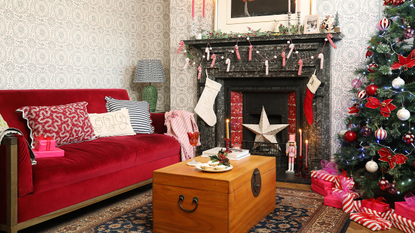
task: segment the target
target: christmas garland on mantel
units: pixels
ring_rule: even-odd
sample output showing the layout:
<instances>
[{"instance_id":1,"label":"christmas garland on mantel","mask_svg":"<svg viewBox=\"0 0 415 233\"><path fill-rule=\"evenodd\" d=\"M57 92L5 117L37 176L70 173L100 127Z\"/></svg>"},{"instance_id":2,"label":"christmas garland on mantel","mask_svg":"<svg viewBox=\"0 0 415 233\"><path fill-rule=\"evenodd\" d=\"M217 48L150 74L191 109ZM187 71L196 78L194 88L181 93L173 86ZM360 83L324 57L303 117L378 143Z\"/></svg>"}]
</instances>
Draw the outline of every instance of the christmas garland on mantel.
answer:
<instances>
[{"instance_id":1,"label":"christmas garland on mantel","mask_svg":"<svg viewBox=\"0 0 415 233\"><path fill-rule=\"evenodd\" d=\"M230 56L233 54L236 54L238 60L241 60L239 52L238 45L240 39L246 39L249 43L249 62L252 58L252 53L253 49L264 61L265 69L265 74L268 75L269 73L269 62L275 59L279 56L282 56L282 66L285 67L286 59L289 59L293 51L295 50L295 54L297 54L299 67L298 71L298 75L301 75L303 63L304 60L317 58L320 59L320 69L323 69L324 56L323 53L327 40L335 50L337 48L332 40L333 36L332 34L328 33L321 51L319 54L305 58L301 58L292 40L292 39L287 40L287 44L280 53L278 53L271 58L267 58L262 55L253 45L250 40L250 35L258 35L259 31L252 31L256 34L244 34L246 35L239 34L234 38L238 38L234 47L235 48L230 51L228 56L217 57L213 50L212 46L207 42L206 46L198 67L198 79L201 79L202 69L201 64L205 58L212 61L210 67L213 68L215 64L217 59L223 59L227 65L226 72L229 72L231 64ZM189 65L191 66L196 65L195 56L194 58L195 53L192 51L192 47L188 45L185 46L184 53L186 56L186 62L183 69L186 69ZM184 41L180 41L179 46L177 53L180 53L184 46ZM289 47L290 49L287 56L285 51Z\"/></svg>"}]
</instances>

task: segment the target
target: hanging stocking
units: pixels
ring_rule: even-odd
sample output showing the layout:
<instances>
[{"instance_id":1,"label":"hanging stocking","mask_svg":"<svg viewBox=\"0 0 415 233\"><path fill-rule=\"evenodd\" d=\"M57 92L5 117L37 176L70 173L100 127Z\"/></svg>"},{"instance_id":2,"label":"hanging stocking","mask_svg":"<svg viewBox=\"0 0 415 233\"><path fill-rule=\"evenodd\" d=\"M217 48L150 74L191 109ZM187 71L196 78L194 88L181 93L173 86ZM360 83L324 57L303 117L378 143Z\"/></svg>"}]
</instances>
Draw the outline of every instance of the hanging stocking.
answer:
<instances>
[{"instance_id":1,"label":"hanging stocking","mask_svg":"<svg viewBox=\"0 0 415 233\"><path fill-rule=\"evenodd\" d=\"M317 79L316 75L313 74L310 79L307 85L307 91L306 96L304 102L304 110L307 121L311 126L313 122L313 115L312 100L316 91L322 82Z\"/></svg>"},{"instance_id":2,"label":"hanging stocking","mask_svg":"<svg viewBox=\"0 0 415 233\"><path fill-rule=\"evenodd\" d=\"M209 126L212 126L216 124L216 115L213 109L214 102L217 95L220 90L222 85L212 80L207 77L206 80L205 87L199 100L194 110L196 114L200 116Z\"/></svg>"}]
</instances>

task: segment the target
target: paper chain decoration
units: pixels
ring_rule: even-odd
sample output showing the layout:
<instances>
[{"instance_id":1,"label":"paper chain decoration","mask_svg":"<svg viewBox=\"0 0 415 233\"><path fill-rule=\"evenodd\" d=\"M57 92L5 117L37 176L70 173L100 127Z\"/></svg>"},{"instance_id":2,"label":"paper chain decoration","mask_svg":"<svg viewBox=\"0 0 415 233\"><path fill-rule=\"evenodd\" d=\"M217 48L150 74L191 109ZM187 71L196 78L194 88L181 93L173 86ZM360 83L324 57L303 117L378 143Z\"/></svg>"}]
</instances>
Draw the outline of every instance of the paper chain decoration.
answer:
<instances>
[{"instance_id":1,"label":"paper chain decoration","mask_svg":"<svg viewBox=\"0 0 415 233\"><path fill-rule=\"evenodd\" d=\"M301 58L294 44L291 39L287 43L282 52L276 55L269 59L263 56L252 44L248 36L246 39L249 43L249 55L248 60L251 61L252 59L252 54L253 48L257 54L263 58L265 66L265 74L269 76L269 62L275 59L279 56L283 57L282 58L282 66L285 67L287 58L288 60L291 56L294 49L296 53L299 60L298 63L299 67L298 71L298 75L301 75L304 60L317 58L320 59L320 69L323 69L324 58L323 51L328 40L335 50L337 48L332 40L333 36L329 33L326 38L322 49L320 53L315 56L305 58ZM200 79L202 73L202 69L201 65L205 57L207 61L212 60L210 67L212 68L215 64L217 56L213 51L211 45L207 43L204 53L198 67L198 79ZM238 60L242 59L240 56L238 44L240 37L238 37L237 41L233 49L225 59L225 56L221 56L221 60L225 60L225 64L227 64L226 72L229 72L231 64L230 58L232 54L236 54ZM185 60L186 62L183 69L187 68L189 64L195 65L197 63L187 57ZM184 42L180 41L179 46L177 53L180 53L184 46ZM285 51L289 46L290 50L287 56ZM188 54L186 50L184 50L184 55Z\"/></svg>"}]
</instances>

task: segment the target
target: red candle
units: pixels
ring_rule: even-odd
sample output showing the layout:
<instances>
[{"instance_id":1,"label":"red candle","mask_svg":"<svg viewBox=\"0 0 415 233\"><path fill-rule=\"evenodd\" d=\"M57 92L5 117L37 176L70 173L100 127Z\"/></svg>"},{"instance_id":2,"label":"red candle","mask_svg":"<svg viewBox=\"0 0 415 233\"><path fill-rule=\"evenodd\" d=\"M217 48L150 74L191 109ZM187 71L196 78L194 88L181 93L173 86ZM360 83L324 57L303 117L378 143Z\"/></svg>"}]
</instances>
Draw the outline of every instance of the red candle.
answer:
<instances>
[{"instance_id":1,"label":"red candle","mask_svg":"<svg viewBox=\"0 0 415 233\"><path fill-rule=\"evenodd\" d=\"M302 156L302 131L303 130L299 129L300 135L300 147L299 156Z\"/></svg>"},{"instance_id":2,"label":"red candle","mask_svg":"<svg viewBox=\"0 0 415 233\"><path fill-rule=\"evenodd\" d=\"M192 18L194 19L195 18L194 9L195 5L195 1L193 0L192 1Z\"/></svg>"},{"instance_id":3,"label":"red candle","mask_svg":"<svg viewBox=\"0 0 415 233\"><path fill-rule=\"evenodd\" d=\"M205 0L203 0L203 18L205 18Z\"/></svg>"},{"instance_id":4,"label":"red candle","mask_svg":"<svg viewBox=\"0 0 415 233\"><path fill-rule=\"evenodd\" d=\"M306 140L306 156L305 160L306 162L305 163L308 168L308 140Z\"/></svg>"}]
</instances>

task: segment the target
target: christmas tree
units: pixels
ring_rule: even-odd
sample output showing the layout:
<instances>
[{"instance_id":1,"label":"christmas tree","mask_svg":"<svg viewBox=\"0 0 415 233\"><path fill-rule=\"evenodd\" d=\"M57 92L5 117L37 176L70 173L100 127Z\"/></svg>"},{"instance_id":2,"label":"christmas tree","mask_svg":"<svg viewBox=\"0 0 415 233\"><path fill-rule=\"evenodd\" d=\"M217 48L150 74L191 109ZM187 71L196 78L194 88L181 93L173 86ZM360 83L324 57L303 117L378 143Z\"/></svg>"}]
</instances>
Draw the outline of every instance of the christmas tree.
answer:
<instances>
[{"instance_id":1,"label":"christmas tree","mask_svg":"<svg viewBox=\"0 0 415 233\"><path fill-rule=\"evenodd\" d=\"M415 19L415 8L412 0L384 0L384 18L376 25L377 33L370 38L366 54L367 61L366 66L356 70L357 77L352 82L353 103L349 109L349 115L345 120L347 131L338 133L341 146L335 157L340 169L345 171L354 178L364 197L374 197L379 190L383 190L395 195L404 194L415 188L415 169L414 134L415 118L410 114L415 112L415 52L413 42Z\"/></svg>"}]
</instances>

